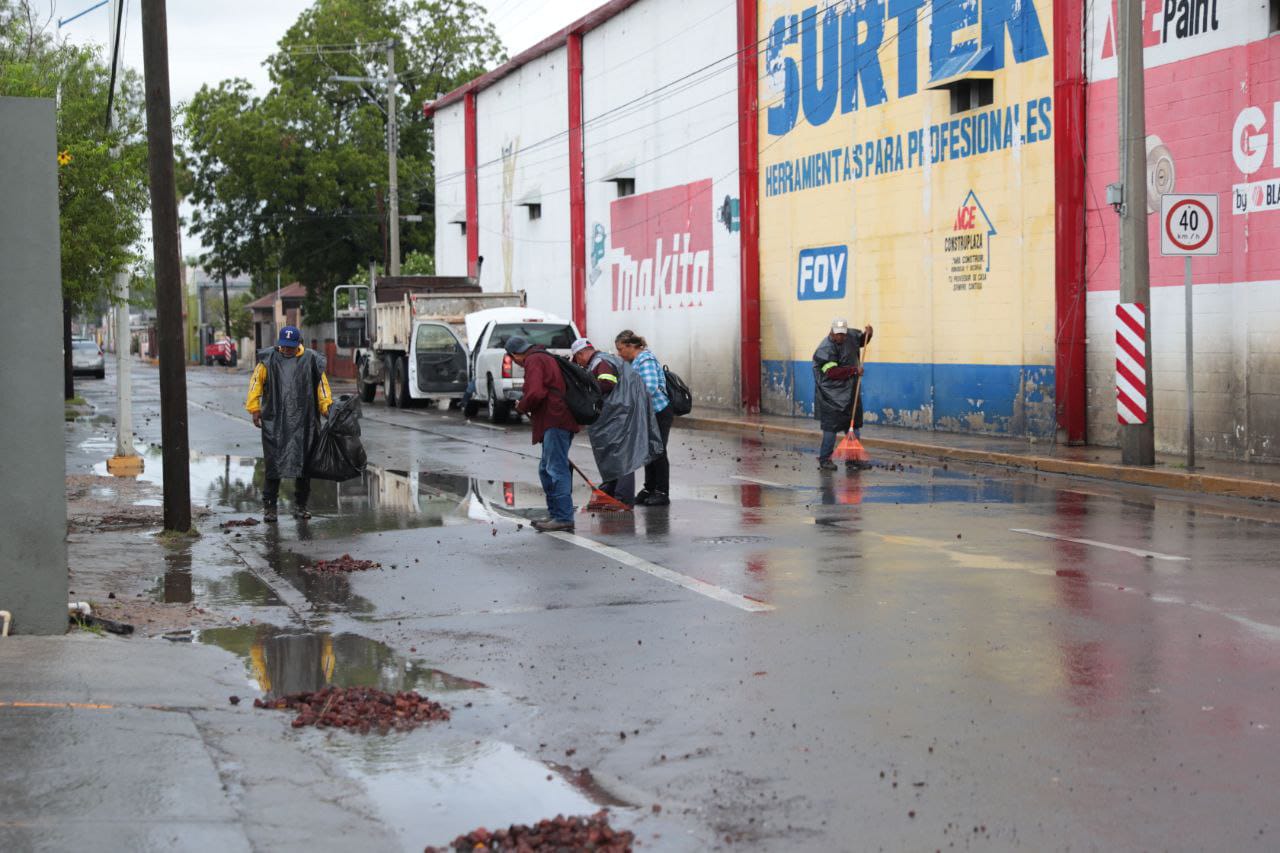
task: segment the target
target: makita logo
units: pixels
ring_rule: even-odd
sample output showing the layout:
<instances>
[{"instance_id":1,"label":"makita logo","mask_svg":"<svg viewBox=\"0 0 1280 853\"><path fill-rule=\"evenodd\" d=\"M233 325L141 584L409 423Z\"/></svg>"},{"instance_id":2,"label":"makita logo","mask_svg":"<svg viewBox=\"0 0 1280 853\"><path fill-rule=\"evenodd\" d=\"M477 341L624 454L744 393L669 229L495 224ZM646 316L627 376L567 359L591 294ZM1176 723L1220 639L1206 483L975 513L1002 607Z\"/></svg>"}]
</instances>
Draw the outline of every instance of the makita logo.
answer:
<instances>
[{"instance_id":1,"label":"makita logo","mask_svg":"<svg viewBox=\"0 0 1280 853\"><path fill-rule=\"evenodd\" d=\"M616 200L611 205L611 241L614 252L612 310L618 311L671 308L690 308L702 306L705 294L713 291L712 180L707 180Z\"/></svg>"}]
</instances>

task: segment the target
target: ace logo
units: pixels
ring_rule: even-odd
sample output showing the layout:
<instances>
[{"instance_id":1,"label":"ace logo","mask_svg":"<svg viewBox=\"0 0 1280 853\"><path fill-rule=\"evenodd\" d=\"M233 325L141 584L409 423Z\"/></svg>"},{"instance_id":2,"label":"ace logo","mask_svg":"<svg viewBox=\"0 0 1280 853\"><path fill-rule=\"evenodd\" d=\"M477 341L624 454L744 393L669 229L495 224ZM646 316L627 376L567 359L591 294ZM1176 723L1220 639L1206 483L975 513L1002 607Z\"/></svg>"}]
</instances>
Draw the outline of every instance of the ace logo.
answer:
<instances>
[{"instance_id":1,"label":"ace logo","mask_svg":"<svg viewBox=\"0 0 1280 853\"><path fill-rule=\"evenodd\" d=\"M953 230L960 231L971 230L976 227L977 206L973 205L959 207L957 214Z\"/></svg>"},{"instance_id":2,"label":"ace logo","mask_svg":"<svg viewBox=\"0 0 1280 853\"><path fill-rule=\"evenodd\" d=\"M848 247L843 245L838 246L809 248L801 250L799 254L797 286L797 296L799 300L840 299L846 295L847 285Z\"/></svg>"}]
</instances>

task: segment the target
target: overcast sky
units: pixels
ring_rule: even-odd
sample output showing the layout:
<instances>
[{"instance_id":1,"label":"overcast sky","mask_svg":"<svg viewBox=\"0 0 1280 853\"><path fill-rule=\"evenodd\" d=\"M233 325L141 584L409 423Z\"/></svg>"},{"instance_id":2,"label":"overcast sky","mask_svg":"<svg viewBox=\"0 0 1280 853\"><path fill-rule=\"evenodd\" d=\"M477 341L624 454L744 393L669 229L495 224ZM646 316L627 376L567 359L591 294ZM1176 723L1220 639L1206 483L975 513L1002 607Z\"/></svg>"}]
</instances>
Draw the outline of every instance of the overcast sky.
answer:
<instances>
[{"instance_id":1,"label":"overcast sky","mask_svg":"<svg viewBox=\"0 0 1280 853\"><path fill-rule=\"evenodd\" d=\"M246 78L262 93L270 85L262 62L272 53L281 37L302 11L311 5L311 0L167 0L171 97L175 105L190 98L202 85L233 77ZM509 55L514 55L560 29L606 1L598 0L484 0ZM109 36L109 5L95 10L57 30L59 35L74 43L95 42L106 47ZM122 53L125 64L142 73L140 0L127 0ZM33 0L37 9L53 10L55 28L57 20L69 18L94 5L99 0ZM199 253L201 248L194 238L184 234L183 256Z\"/></svg>"},{"instance_id":2,"label":"overcast sky","mask_svg":"<svg viewBox=\"0 0 1280 853\"><path fill-rule=\"evenodd\" d=\"M310 0L168 0L168 26L172 98L175 103L189 99L201 85L232 77L244 77L264 92L269 82L262 63ZM489 0L486 5L510 56L514 55L602 4L605 0ZM58 33L74 43L95 42L105 46L108 40L108 5L67 24ZM142 71L139 0L128 0L125 13L127 20L124 30L124 58L127 65ZM53 0L56 18L65 19L93 5L98 0ZM50 0L35 0L36 8L45 9Z\"/></svg>"}]
</instances>

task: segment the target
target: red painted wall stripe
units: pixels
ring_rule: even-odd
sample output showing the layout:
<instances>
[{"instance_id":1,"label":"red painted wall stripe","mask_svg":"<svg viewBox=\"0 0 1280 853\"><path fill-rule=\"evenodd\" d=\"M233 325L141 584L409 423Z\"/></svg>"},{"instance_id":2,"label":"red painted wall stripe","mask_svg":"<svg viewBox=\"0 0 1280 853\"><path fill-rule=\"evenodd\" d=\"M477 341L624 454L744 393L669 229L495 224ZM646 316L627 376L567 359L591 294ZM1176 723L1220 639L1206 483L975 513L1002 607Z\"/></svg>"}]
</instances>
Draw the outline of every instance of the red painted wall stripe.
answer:
<instances>
[{"instance_id":1,"label":"red painted wall stripe","mask_svg":"<svg viewBox=\"0 0 1280 853\"><path fill-rule=\"evenodd\" d=\"M477 140L477 113L476 96L474 92L468 92L465 98L464 119L466 226L467 274L476 277L479 273L478 175Z\"/></svg>"},{"instance_id":2,"label":"red painted wall stripe","mask_svg":"<svg viewBox=\"0 0 1280 853\"><path fill-rule=\"evenodd\" d=\"M1058 428L1065 432L1068 443L1081 444L1086 441L1086 413L1085 346L1086 334L1085 231L1085 84L1083 64L1083 22L1085 5L1077 0L1054 0L1054 31L1055 203L1056 240L1055 245L1055 394Z\"/></svg>"},{"instance_id":3,"label":"red painted wall stripe","mask_svg":"<svg viewBox=\"0 0 1280 853\"><path fill-rule=\"evenodd\" d=\"M572 305L572 318L580 333L585 337L587 333L586 276L585 196L583 118L583 78L582 33L574 32L567 35L568 79L568 156L570 203L570 234Z\"/></svg>"},{"instance_id":4,"label":"red painted wall stripe","mask_svg":"<svg viewBox=\"0 0 1280 853\"><path fill-rule=\"evenodd\" d=\"M740 320L740 386L743 409L749 413L760 412L762 371L759 248L760 224L759 216L758 131L758 0L738 0L738 64L740 231L740 281L741 297Z\"/></svg>"}]
</instances>

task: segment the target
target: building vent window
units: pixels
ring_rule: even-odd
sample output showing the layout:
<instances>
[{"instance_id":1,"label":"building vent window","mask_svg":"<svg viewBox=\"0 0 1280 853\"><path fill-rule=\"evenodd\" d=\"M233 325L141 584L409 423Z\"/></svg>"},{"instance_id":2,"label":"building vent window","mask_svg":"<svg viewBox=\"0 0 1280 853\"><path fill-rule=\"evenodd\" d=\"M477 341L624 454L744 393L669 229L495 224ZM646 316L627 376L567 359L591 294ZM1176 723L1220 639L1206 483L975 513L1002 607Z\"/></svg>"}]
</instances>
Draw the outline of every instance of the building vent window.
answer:
<instances>
[{"instance_id":1,"label":"building vent window","mask_svg":"<svg viewBox=\"0 0 1280 853\"><path fill-rule=\"evenodd\" d=\"M528 216L529 220L537 220L541 218L541 203L535 204L527 204Z\"/></svg>"},{"instance_id":2,"label":"building vent window","mask_svg":"<svg viewBox=\"0 0 1280 853\"><path fill-rule=\"evenodd\" d=\"M955 114L990 105L994 102L994 80L977 78L960 80L949 87L951 99L951 114Z\"/></svg>"},{"instance_id":3,"label":"building vent window","mask_svg":"<svg viewBox=\"0 0 1280 853\"><path fill-rule=\"evenodd\" d=\"M467 225L465 221L458 223L462 235L465 236L467 232Z\"/></svg>"},{"instance_id":4,"label":"building vent window","mask_svg":"<svg viewBox=\"0 0 1280 853\"><path fill-rule=\"evenodd\" d=\"M615 181L618 198L630 196L635 194L635 182L634 178L617 178Z\"/></svg>"},{"instance_id":5,"label":"building vent window","mask_svg":"<svg viewBox=\"0 0 1280 853\"><path fill-rule=\"evenodd\" d=\"M1271 33L1280 33L1280 0L1270 0L1269 6L1270 16L1270 29Z\"/></svg>"}]
</instances>

